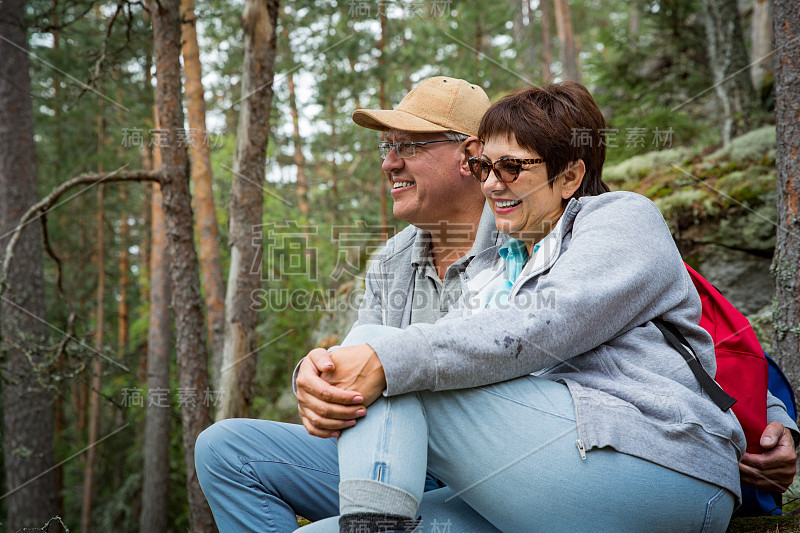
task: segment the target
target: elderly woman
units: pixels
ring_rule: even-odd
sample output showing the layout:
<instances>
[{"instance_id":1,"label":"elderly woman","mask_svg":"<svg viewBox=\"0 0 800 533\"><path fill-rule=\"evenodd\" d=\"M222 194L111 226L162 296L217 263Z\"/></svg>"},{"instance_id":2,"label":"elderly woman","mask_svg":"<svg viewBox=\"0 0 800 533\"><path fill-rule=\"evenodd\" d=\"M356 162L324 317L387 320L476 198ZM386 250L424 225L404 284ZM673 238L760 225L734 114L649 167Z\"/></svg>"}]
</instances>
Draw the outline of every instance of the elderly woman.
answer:
<instances>
[{"instance_id":1,"label":"elderly woman","mask_svg":"<svg viewBox=\"0 0 800 533\"><path fill-rule=\"evenodd\" d=\"M711 376L716 370L711 337L697 325L702 307L662 216L647 198L628 192L608 192L600 177L605 156L602 114L585 87L571 82L540 88L528 88L505 97L488 110L478 132L484 144L482 157L466 160L494 212L498 229L511 237L509 243L476 256L465 273L463 302L436 324L416 324L407 329L353 330L349 346L332 351L335 370L325 376L332 385L360 392L369 406L367 415L339 438L341 531L412 531L428 470L471 507L469 531L724 531L740 492L737 464L746 445L741 428L731 411L723 412L709 399L680 355L669 345L652 321L658 317L679 327ZM422 516L419 531L436 530L436 516Z\"/></svg>"}]
</instances>

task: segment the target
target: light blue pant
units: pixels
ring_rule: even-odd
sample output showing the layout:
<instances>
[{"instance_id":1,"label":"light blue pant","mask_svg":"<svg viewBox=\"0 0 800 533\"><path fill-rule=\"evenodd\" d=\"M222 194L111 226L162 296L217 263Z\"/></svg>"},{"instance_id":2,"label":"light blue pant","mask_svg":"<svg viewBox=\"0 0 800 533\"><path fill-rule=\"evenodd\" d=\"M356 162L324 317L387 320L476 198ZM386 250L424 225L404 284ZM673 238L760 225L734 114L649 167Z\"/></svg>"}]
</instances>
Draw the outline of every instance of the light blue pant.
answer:
<instances>
[{"instance_id":1,"label":"light blue pant","mask_svg":"<svg viewBox=\"0 0 800 533\"><path fill-rule=\"evenodd\" d=\"M338 533L339 496L338 491L339 477L336 440L313 437L300 425L250 419L230 419L216 423L203 432L196 441L195 456L197 475L221 533L267 532L288 533L298 528L295 513L314 521L334 517L328 524L330 531ZM442 525L449 524L450 530L441 529L441 533L469 532L474 533L497 533L497 529L490 525L446 487L424 493L420 510L425 516L438 516Z\"/></svg>"},{"instance_id":2,"label":"light blue pant","mask_svg":"<svg viewBox=\"0 0 800 533\"><path fill-rule=\"evenodd\" d=\"M485 522L507 532L534 531L618 532L627 531L725 531L734 506L734 496L722 488L609 448L589 451L583 460L576 445L577 433L572 399L566 385L527 375L514 380L479 388L438 392L422 392L381 399L369 406L367 416L339 437L340 513L378 512L416 517L418 502L422 501L426 469L445 482L454 493L481 515L475 526L485 527ZM423 511L420 532L436 531L447 518ZM357 332L361 340L390 332L391 328L368 326ZM302 532L337 531L330 522L313 525Z\"/></svg>"},{"instance_id":3,"label":"light blue pant","mask_svg":"<svg viewBox=\"0 0 800 533\"><path fill-rule=\"evenodd\" d=\"M423 434L427 453L412 453L415 462L425 462L451 486L423 494L418 512L423 520L417 531L427 533L480 533L546 531L725 531L733 506L733 497L727 491L637 459L608 450L594 450L582 461L574 444L577 439L571 398L563 385L527 377L483 388L437 393L421 393L379 401L368 408L368 415L342 436L342 446L359 432L386 431L385 413L402 416L390 403L401 398L421 399L425 421L412 431L395 432L393 444L420 446ZM289 532L297 528L295 513L317 522L303 528L301 533L338 532L339 493L339 466L336 439L321 439L308 435L303 426L251 419L230 419L210 426L196 441L195 458L198 477L221 532ZM401 490L418 497L418 466L410 464L397 470L387 462L384 481L410 484ZM363 479L373 481L374 461L349 461L358 455L351 453L342 468L358 480L358 468L367 468ZM377 331L361 330L348 344L363 342ZM532 382L523 392L516 388Z\"/></svg>"},{"instance_id":4,"label":"light blue pant","mask_svg":"<svg viewBox=\"0 0 800 533\"><path fill-rule=\"evenodd\" d=\"M339 515L339 472L336 439L322 439L309 435L302 425L251 419L229 419L214 424L198 436L195 447L195 464L199 482L212 510L220 533L236 532L285 533L297 529L296 514L315 521ZM436 516L450 528L447 532L497 533L495 529L446 487L424 493L420 510L427 515ZM377 335L381 327L365 327L346 338L342 345L360 344ZM334 518L330 530L338 533L338 518ZM437 484L428 482L428 488L435 488Z\"/></svg>"}]
</instances>

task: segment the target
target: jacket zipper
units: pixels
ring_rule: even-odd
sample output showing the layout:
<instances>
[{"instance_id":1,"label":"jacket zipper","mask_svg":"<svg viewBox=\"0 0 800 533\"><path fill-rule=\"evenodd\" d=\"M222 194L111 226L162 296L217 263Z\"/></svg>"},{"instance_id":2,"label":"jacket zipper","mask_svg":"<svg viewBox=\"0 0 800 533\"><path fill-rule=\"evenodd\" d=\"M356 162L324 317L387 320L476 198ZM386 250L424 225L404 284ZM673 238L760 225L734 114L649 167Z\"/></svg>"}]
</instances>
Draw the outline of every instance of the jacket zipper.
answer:
<instances>
[{"instance_id":1,"label":"jacket zipper","mask_svg":"<svg viewBox=\"0 0 800 533\"><path fill-rule=\"evenodd\" d=\"M382 296L381 309L382 319L383 325L387 325L388 289L384 281L383 270L383 260L379 264L379 278L381 281L381 290Z\"/></svg>"},{"instance_id":2,"label":"jacket zipper","mask_svg":"<svg viewBox=\"0 0 800 533\"><path fill-rule=\"evenodd\" d=\"M581 456L581 460L586 460L586 452L585 448L581 439L577 439L575 443Z\"/></svg>"}]
</instances>

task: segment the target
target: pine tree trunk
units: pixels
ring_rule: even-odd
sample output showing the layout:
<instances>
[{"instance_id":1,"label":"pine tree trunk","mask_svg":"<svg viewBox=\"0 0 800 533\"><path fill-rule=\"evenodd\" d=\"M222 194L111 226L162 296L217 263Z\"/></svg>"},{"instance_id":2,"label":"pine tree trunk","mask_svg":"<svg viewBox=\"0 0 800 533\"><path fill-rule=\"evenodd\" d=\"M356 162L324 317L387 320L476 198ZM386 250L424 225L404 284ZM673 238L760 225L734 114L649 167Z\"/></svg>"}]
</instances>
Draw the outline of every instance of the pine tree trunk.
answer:
<instances>
[{"instance_id":1,"label":"pine tree trunk","mask_svg":"<svg viewBox=\"0 0 800 533\"><path fill-rule=\"evenodd\" d=\"M170 385L169 376L171 337L169 306L169 263L161 193L158 185L154 183L151 205L151 223L150 306L147 364L147 391L168 390ZM145 425L143 486L142 491L142 509L140 517L140 531L168 531L169 443L170 413L169 405L148 402ZM160 166L160 158L156 149L154 158Z\"/></svg>"},{"instance_id":2,"label":"pine tree trunk","mask_svg":"<svg viewBox=\"0 0 800 533\"><path fill-rule=\"evenodd\" d=\"M560 43L560 48L562 67L562 77L566 80L580 82L580 77L579 68L571 15L571 11L568 0L553 0L554 11L555 15L558 36Z\"/></svg>"},{"instance_id":3,"label":"pine tree trunk","mask_svg":"<svg viewBox=\"0 0 800 533\"><path fill-rule=\"evenodd\" d=\"M540 4L542 12L542 78L545 85L551 83L553 76L551 68L552 60L552 43L551 23L552 19L551 8L551 0L541 0Z\"/></svg>"},{"instance_id":4,"label":"pine tree trunk","mask_svg":"<svg viewBox=\"0 0 800 533\"><path fill-rule=\"evenodd\" d=\"M308 194L308 185L305 170L305 162L302 150L302 140L299 130L299 115L296 102L296 96L293 73L290 70L287 75L290 109L293 125L294 161L297 168L297 198L298 208L300 212L307 220L310 213L310 208ZM284 32L287 38L288 43L288 32Z\"/></svg>"},{"instance_id":5,"label":"pine tree trunk","mask_svg":"<svg viewBox=\"0 0 800 533\"><path fill-rule=\"evenodd\" d=\"M129 236L128 215L126 207L127 201L127 193L124 186L120 188L119 199L120 203L125 210L120 217L120 234L119 236L121 244L119 264L119 272L120 276L119 283L118 324L118 335L117 344L120 357L124 356L127 346L129 338L129 315L128 296L130 281L130 254L128 250L129 244Z\"/></svg>"},{"instance_id":6,"label":"pine tree trunk","mask_svg":"<svg viewBox=\"0 0 800 533\"><path fill-rule=\"evenodd\" d=\"M95 471L97 464L97 448L94 444L99 438L102 378L102 371L103 367L101 358L96 354L91 364L92 374L89 403L88 446L85 468L81 522L81 532L86 533L91 532L91 516L93 501ZM96 300L95 349L98 354L103 352L105 317L104 309L105 291L105 269L104 260L105 256L104 227L104 187L102 183L97 186L96 245L97 281ZM105 129L103 100L101 98L98 106L97 129L97 155L100 159L103 153ZM98 163L98 173L103 173L103 165Z\"/></svg>"},{"instance_id":7,"label":"pine tree trunk","mask_svg":"<svg viewBox=\"0 0 800 533\"><path fill-rule=\"evenodd\" d=\"M715 84L715 90L722 109L722 136L724 144L728 145L733 138L747 131L754 121L757 110L757 100L748 69L748 57L743 38L743 33L736 0L703 0L704 15L709 56Z\"/></svg>"},{"instance_id":8,"label":"pine tree trunk","mask_svg":"<svg viewBox=\"0 0 800 533\"><path fill-rule=\"evenodd\" d=\"M224 295L225 288L220 254L219 235L213 190L213 178L210 159L210 148L207 138L204 93L202 82L202 67L200 62L193 0L181 0L183 54L184 64L186 103L190 133L188 137L190 147L192 180L194 184L194 207L196 211L200 266L204 292L211 359L211 387L218 387L224 339Z\"/></svg>"},{"instance_id":9,"label":"pine tree trunk","mask_svg":"<svg viewBox=\"0 0 800 533\"><path fill-rule=\"evenodd\" d=\"M758 94L770 82L774 72L773 65L773 59L770 55L772 51L773 31L773 0L754 0L753 7L751 27L750 72L753 85Z\"/></svg>"},{"instance_id":10,"label":"pine tree trunk","mask_svg":"<svg viewBox=\"0 0 800 533\"><path fill-rule=\"evenodd\" d=\"M150 5L154 37L154 53L157 77L156 102L162 131L167 135L166 142L161 146L162 164L161 188L170 262L171 293L176 327L176 345L180 388L187 397L196 399L200 394L200 401L187 401L182 405L181 414L191 532L216 531L213 517L199 485L194 465L194 447L197 435L211 424L208 405L202 401L202 396L208 387L207 360L203 306L200 289L198 259L194 244L188 157L184 143L179 142L178 135L185 125L181 101L181 81L180 58L181 28L179 0L161 0Z\"/></svg>"},{"instance_id":11,"label":"pine tree trunk","mask_svg":"<svg viewBox=\"0 0 800 533\"><path fill-rule=\"evenodd\" d=\"M772 271L776 281L776 305L774 315L774 342L773 355L782 367L797 391L800 384L800 268L797 261L800 256L800 119L800 25L800 4L794 0L775 0L774 5L776 122L777 126L777 219L778 223L775 255L773 260Z\"/></svg>"},{"instance_id":12,"label":"pine tree trunk","mask_svg":"<svg viewBox=\"0 0 800 533\"><path fill-rule=\"evenodd\" d=\"M89 403L88 446L83 489L83 500L81 520L81 531L87 533L91 532L91 516L93 501L95 470L97 465L98 451L97 446L93 444L99 439L102 379L102 373L103 367L101 358L95 354L92 364L92 377ZM103 332L105 319L104 308L105 290L104 247L103 196L104 187L101 183L97 188L97 194L98 208L96 221L97 225L97 252L98 276L96 296L96 310L95 350L101 354L103 350ZM102 173L102 168L97 170ZM102 139L102 133L98 136Z\"/></svg>"},{"instance_id":13,"label":"pine tree trunk","mask_svg":"<svg viewBox=\"0 0 800 533\"><path fill-rule=\"evenodd\" d=\"M329 94L328 107L328 113L330 121L331 133L330 139L334 152L339 144L337 133L336 124L337 111L336 104L336 94L335 90L331 90ZM331 197L333 206L330 215L334 215L339 209L340 197L339 199L338 176L338 164L336 158L336 152L331 159ZM331 223L333 227L333 238L337 239L339 231L338 227L335 223L335 217L331 216Z\"/></svg>"},{"instance_id":14,"label":"pine tree trunk","mask_svg":"<svg viewBox=\"0 0 800 533\"><path fill-rule=\"evenodd\" d=\"M63 399L69 397L69 384L63 383L54 399L54 449L59 449L63 442L67 426L65 414L65 408L67 404ZM53 167L55 175L63 175L60 162L63 151L62 120L62 111L61 106L54 106L54 122L55 126L54 141L56 156ZM64 483L64 465L58 465L55 470L56 486L56 498L57 512L60 516L64 516L64 499L63 495ZM60 40L59 17L56 8L58 0L52 0L51 6L53 10L53 24L56 28L51 31L53 38L53 50L57 55L60 48L61 38ZM62 98L62 89L59 83L55 83L53 89L55 102ZM56 372L62 376L65 370L64 357L60 357L57 363Z\"/></svg>"},{"instance_id":15,"label":"pine tree trunk","mask_svg":"<svg viewBox=\"0 0 800 533\"><path fill-rule=\"evenodd\" d=\"M54 432L53 401L51 392L39 384L35 365L45 364L45 303L42 258L41 225L37 222L26 225L16 249L8 274L8 288L0 301L0 355L2 360L3 442L5 487L4 506L7 514L3 526L12 532L26 527L41 528L48 519L56 515L56 482L53 444ZM24 0L3 0L0 4L0 148L0 260L4 253L8 235L24 212L37 201L37 174L25 15Z\"/></svg>"},{"instance_id":16,"label":"pine tree trunk","mask_svg":"<svg viewBox=\"0 0 800 533\"><path fill-rule=\"evenodd\" d=\"M216 414L216 420L234 417L246 416L253 397L253 380L256 366L255 333L257 314L251 305L251 294L261 286L261 245L254 242L254 232L260 229L262 222L264 171L269 130L275 55L278 0L246 0L242 21L245 39L242 90L243 97L240 106L230 207L230 228L231 258L226 297L226 321L224 355L221 376L221 405Z\"/></svg>"}]
</instances>

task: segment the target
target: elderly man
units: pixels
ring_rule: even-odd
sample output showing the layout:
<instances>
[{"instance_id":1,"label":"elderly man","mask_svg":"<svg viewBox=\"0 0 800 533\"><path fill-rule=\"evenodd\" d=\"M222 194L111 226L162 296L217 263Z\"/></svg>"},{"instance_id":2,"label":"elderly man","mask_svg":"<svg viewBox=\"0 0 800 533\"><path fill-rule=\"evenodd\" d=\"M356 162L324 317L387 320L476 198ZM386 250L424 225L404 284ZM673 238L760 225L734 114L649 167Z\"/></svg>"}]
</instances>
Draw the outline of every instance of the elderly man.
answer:
<instances>
[{"instance_id":1,"label":"elderly man","mask_svg":"<svg viewBox=\"0 0 800 533\"><path fill-rule=\"evenodd\" d=\"M478 252L502 242L505 237L497 233L491 211L486 207L479 183L471 177L467 159L481 153L481 144L475 136L489 101L482 88L459 79L436 77L422 81L394 110L356 110L352 119L361 126L386 132L385 140L379 143L385 177L390 181L394 216L413 224L391 239L372 263L366 278L365 298L359 310L358 324L380 324L404 328L413 323L437 321L461 295L460 274ZM235 419L217 423L200 435L196 447L196 463L199 480L221 531L293 531L297 526L295 513L316 521L338 515L338 462L335 437L367 413L358 394L330 386L321 376L331 364L324 350L315 350L299 365L295 373L298 404L304 426L259 420ZM785 490L793 477L795 456L792 437L779 421L767 427L761 442L770 451L746 458L741 468L743 480ZM449 531L497 531L446 487L438 488L432 479L420 507L420 515L449 526ZM771 418L791 425L784 411L770 410Z\"/></svg>"}]
</instances>

